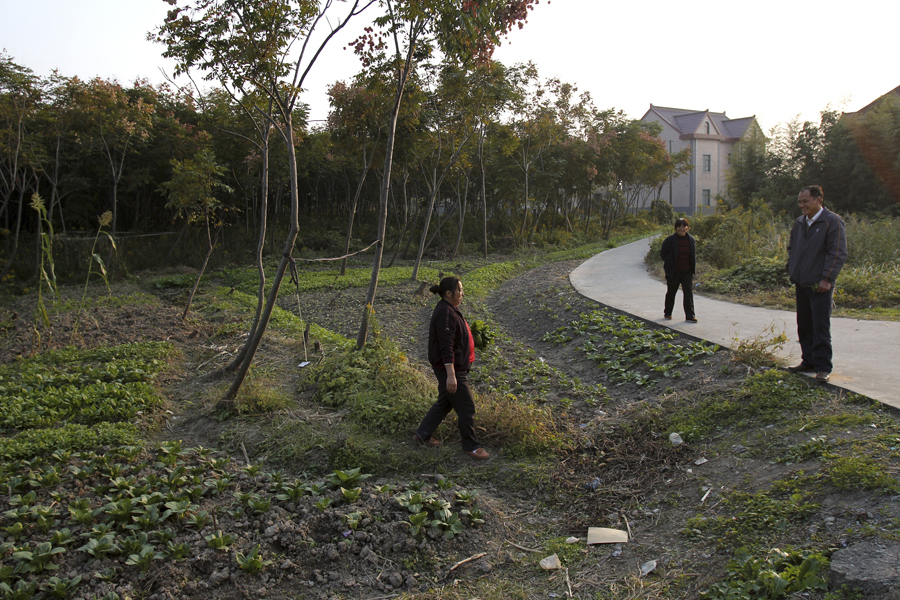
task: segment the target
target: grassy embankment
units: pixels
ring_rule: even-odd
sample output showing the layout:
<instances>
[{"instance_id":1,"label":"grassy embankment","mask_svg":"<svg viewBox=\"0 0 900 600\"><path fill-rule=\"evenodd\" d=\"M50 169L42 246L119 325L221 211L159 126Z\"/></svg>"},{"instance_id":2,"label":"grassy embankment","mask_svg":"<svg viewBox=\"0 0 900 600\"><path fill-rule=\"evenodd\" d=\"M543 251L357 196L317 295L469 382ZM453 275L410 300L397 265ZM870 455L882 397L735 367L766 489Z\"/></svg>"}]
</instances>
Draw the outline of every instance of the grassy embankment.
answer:
<instances>
[{"instance_id":1,"label":"grassy embankment","mask_svg":"<svg viewBox=\"0 0 900 600\"><path fill-rule=\"evenodd\" d=\"M410 493L420 472L452 472L458 486L491 487L494 498L523 495L523 484L543 512L571 519L573 507L594 524L610 511L629 516L644 541L668 561L667 575L643 579L628 571L594 589L605 598L627 598L642 588L648 597L680 598L704 588L709 598L741 597L755 586L772 586L771 599L801 588L821 599L826 559L840 544L867 537L899 538L898 514L809 533L826 500L862 491L877 499L897 493L900 430L896 418L863 398L837 395L780 372L750 370L725 358L717 368L724 383L677 393L680 364L707 359L715 349L677 345L639 323L600 311L579 310L572 296L554 292L532 310L556 315L559 326L546 332L546 342L580 348L607 376L607 385L630 385L642 390L640 402L616 402L602 385L584 385L559 366L549 365L500 331L482 300L499 284L544 261L587 258L606 244L498 263L453 263L465 277L471 312L495 332L498 342L484 353L485 369L495 375L480 396L479 423L504 454L489 465L461 466L447 453L432 455L396 446L431 402L432 381L391 339L377 339L363 352L347 351L351 344L340 336L314 327L312 333L328 350L308 374L300 392L290 387L305 323L289 310L275 310L268 357L261 356L220 439L221 447L271 461L268 466L241 466L206 449L151 442L168 406L153 378L183 358L170 344L137 344L97 351L48 353L1 367L3 436L0 440L0 483L7 491L0 586L7 597L70 596L96 572L111 583L152 573L162 561L184 559L183 532L199 532L210 546L227 544L231 531L217 531L208 523L216 511L268 511L270 506L321 493L329 478L361 466L363 472L392 478ZM565 544L560 528L541 526L530 532L543 553L526 556L493 576L465 581L460 588L438 586L420 598L524 598L536 586L559 590L535 565L542 556L556 552L573 576L593 571L596 558L582 547ZM245 329L252 314L255 283L250 269L220 274L224 287L208 286L197 306L204 319L227 313L213 339L232 339ZM733 461L745 468L746 482L715 473L687 475L682 465L698 451L710 460ZM675 548L668 550L639 515L666 512ZM269 565L252 560L250 547L223 557L248 577ZM300 291L314 291L336 285L333 273L303 271ZM595 407L606 415L579 429L566 414L570 406ZM297 402L309 409L341 412L333 428L302 418ZM84 556L78 576L53 577L53 566L73 554ZM270 482L256 494L239 493L240 472ZM703 552L719 569L698 576L689 558ZM366 286L367 271L354 269L339 285ZM385 272L384 287L408 279L408 271L400 268ZM289 486L272 468L275 463L302 477ZM216 386L194 398L200 410L213 404ZM567 389L566 399L547 406L547 392ZM420 557L409 564L420 569L434 568L433 558ZM610 482L596 490L583 487L592 477ZM455 526L479 527L471 512ZM678 431L685 443L673 446L665 437ZM658 475L673 468L680 474L670 480ZM440 264L422 274L434 279ZM712 490L714 502L696 498ZM779 465L775 477L759 477ZM828 596L833 599L854 597L843 592ZM168 277L158 285L181 285Z\"/></svg>"}]
</instances>

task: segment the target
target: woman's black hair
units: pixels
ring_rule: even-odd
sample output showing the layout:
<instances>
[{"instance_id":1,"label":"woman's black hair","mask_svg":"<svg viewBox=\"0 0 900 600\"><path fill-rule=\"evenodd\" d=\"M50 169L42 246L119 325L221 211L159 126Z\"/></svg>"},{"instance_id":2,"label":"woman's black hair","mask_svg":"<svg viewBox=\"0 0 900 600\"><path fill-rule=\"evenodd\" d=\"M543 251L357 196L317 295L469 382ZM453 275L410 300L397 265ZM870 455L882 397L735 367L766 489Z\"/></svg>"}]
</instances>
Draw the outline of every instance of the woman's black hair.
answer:
<instances>
[{"instance_id":1,"label":"woman's black hair","mask_svg":"<svg viewBox=\"0 0 900 600\"><path fill-rule=\"evenodd\" d=\"M679 226L689 226L689 220L686 218L680 218L675 221L675 226L676 230Z\"/></svg>"},{"instance_id":2,"label":"woman's black hair","mask_svg":"<svg viewBox=\"0 0 900 600\"><path fill-rule=\"evenodd\" d=\"M443 298L447 291L454 292L459 289L460 279L454 276L447 276L442 279L439 285L433 285L429 288L432 293L439 295Z\"/></svg>"}]
</instances>

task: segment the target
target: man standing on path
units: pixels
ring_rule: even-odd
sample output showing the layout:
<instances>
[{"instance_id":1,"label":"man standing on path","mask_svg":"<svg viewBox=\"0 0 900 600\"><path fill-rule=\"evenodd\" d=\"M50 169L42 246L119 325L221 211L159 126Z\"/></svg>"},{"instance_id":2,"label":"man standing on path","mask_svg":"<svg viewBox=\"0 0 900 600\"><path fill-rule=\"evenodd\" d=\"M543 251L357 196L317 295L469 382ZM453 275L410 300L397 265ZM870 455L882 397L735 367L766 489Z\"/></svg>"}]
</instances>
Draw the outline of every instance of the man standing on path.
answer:
<instances>
[{"instance_id":1,"label":"man standing on path","mask_svg":"<svg viewBox=\"0 0 900 600\"><path fill-rule=\"evenodd\" d=\"M696 252L695 239L687 232L690 228L689 221L685 218L680 218L675 221L675 233L664 240L660 250L660 255L663 262L667 286L664 307L664 319L671 319L678 287L682 287L684 313L687 321L696 323L697 319L695 314L692 291L693 283L692 279L696 269Z\"/></svg>"},{"instance_id":2,"label":"man standing on path","mask_svg":"<svg viewBox=\"0 0 900 600\"><path fill-rule=\"evenodd\" d=\"M803 188L797 198L802 215L795 221L791 231L788 249L788 273L791 281L795 286L798 333L802 359L801 363L788 369L791 373L804 372L816 372L817 381L828 381L833 367L830 322L833 303L834 283L847 258L847 246L844 220L836 214L824 208L824 193L820 186L814 185Z\"/></svg>"}]
</instances>

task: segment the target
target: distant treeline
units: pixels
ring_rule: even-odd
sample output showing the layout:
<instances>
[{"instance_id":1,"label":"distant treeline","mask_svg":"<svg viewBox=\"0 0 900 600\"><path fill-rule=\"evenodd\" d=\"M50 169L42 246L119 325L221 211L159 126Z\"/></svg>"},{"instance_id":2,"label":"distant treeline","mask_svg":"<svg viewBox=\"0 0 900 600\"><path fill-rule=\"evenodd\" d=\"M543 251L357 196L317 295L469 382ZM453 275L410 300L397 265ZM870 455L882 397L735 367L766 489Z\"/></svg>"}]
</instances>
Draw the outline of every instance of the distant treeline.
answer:
<instances>
[{"instance_id":1,"label":"distant treeline","mask_svg":"<svg viewBox=\"0 0 900 600\"><path fill-rule=\"evenodd\" d=\"M238 257L251 255L265 204L269 241L280 240L290 207L288 155L279 139L262 144L257 121L245 108L265 105L264 98L234 97L218 87L202 95L139 80L128 86L101 78L86 81L57 74L43 79L5 55L0 58L0 276L33 277L40 250L35 242L40 214L29 206L35 193L41 197L58 243L89 245L99 226L98 217L109 210L112 219L104 229L116 240L138 239L110 259L135 268L182 262L197 264L213 232L221 226L220 246ZM621 111L596 109L590 95L556 79L542 80L532 65L510 67L494 62L467 69L441 63L420 70L408 85L397 127L386 245L396 255L414 255L422 239L425 251L453 254L544 244L562 245L607 236L617 222L651 204L668 178L690 168L689 154L668 155L654 125L627 119ZM744 140L732 171L729 205L745 205L762 196L775 209L792 210L800 184L819 183L826 188L826 202L840 212L896 213L900 164L900 104L890 98L867 114L841 118L832 111L824 111L821 123L790 123L773 130L771 140L758 136ZM364 248L375 239L390 84L360 77L351 82L337 82L328 90L332 109L326 123L309 124L302 104L294 116L301 233L295 246L314 255Z\"/></svg>"}]
</instances>

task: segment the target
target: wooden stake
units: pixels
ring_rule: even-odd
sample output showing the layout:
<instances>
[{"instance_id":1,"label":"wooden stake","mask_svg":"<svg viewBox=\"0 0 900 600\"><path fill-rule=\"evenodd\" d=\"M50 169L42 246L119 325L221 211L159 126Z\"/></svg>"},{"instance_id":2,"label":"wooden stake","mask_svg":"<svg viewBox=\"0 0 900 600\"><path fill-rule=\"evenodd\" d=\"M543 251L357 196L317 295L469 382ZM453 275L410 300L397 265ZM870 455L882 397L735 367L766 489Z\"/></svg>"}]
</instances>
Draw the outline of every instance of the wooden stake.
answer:
<instances>
[{"instance_id":1,"label":"wooden stake","mask_svg":"<svg viewBox=\"0 0 900 600\"><path fill-rule=\"evenodd\" d=\"M481 553L477 554L458 562L449 569L449 572L451 572L460 566L464 564L478 559L487 555L486 551Z\"/></svg>"}]
</instances>

